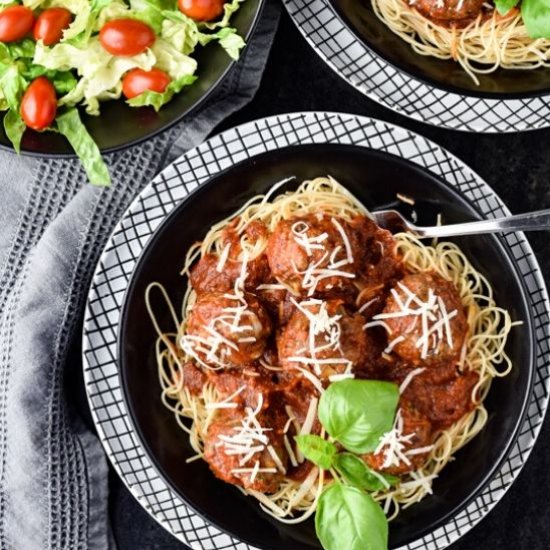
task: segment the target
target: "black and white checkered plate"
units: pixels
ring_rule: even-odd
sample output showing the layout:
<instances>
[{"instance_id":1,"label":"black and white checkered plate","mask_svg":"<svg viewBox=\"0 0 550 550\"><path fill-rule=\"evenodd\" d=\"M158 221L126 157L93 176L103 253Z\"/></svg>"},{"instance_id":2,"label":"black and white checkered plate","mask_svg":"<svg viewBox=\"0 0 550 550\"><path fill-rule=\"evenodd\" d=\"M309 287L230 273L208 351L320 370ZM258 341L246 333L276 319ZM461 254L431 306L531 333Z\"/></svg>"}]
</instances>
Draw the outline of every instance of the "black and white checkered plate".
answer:
<instances>
[{"instance_id":1,"label":"black and white checkered plate","mask_svg":"<svg viewBox=\"0 0 550 550\"><path fill-rule=\"evenodd\" d=\"M397 112L422 122L451 129L473 132L490 132L497 133L521 131L550 127L550 96L530 97L519 99L492 99L470 96L449 92L429 85L392 66L363 44L336 14L329 0L282 0L290 15L305 38L325 62L339 75L358 90L375 101Z\"/></svg>"},{"instance_id":2,"label":"black and white checkered plate","mask_svg":"<svg viewBox=\"0 0 550 550\"><path fill-rule=\"evenodd\" d=\"M129 489L147 511L170 532L196 550L216 549L253 550L250 546L222 532L194 513L159 475L150 462L132 426L123 397L117 364L117 335L123 297L139 256L155 230L170 212L194 189L219 172L240 161L271 150L297 144L328 143L350 144L372 148L399 156L431 171L453 186L489 218L509 214L508 210L487 184L458 159L435 144L409 131L379 121L347 114L321 113L297 113L258 120L222 133L187 153L159 174L135 200L113 232L97 267L88 300L83 337L83 354L85 382L90 405L100 438L113 466ZM550 351L549 346L549 307L547 292L536 260L526 238L520 233L503 236L508 252L515 261L528 290L528 297L535 316L533 321L536 331L536 370L533 390L526 417L518 438L500 471L478 497L464 510L442 527L400 550L441 550L459 538L481 520L502 497L519 473L535 442L548 404Z\"/></svg>"}]
</instances>

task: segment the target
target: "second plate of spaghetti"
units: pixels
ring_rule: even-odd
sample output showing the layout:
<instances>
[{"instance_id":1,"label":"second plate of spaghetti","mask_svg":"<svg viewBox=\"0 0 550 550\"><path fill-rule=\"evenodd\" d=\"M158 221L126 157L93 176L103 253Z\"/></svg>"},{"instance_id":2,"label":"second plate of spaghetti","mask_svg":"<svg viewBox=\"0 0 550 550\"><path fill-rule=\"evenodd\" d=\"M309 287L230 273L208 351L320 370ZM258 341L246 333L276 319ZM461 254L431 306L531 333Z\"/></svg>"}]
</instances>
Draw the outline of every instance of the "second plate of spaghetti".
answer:
<instances>
[{"instance_id":1,"label":"second plate of spaghetti","mask_svg":"<svg viewBox=\"0 0 550 550\"><path fill-rule=\"evenodd\" d=\"M406 234L391 234L371 221L371 210L393 205L424 223L470 219L479 215L466 201L432 174L394 156L354 146L319 145L281 149L232 166L195 192L165 220L141 256L125 298L119 340L124 393L138 433L158 471L195 510L220 528L258 548L335 548L343 544L379 550L403 546L435 528L466 506L501 464L522 421L532 382L532 328L522 285L498 238L483 236L448 242L422 242Z\"/></svg>"}]
</instances>

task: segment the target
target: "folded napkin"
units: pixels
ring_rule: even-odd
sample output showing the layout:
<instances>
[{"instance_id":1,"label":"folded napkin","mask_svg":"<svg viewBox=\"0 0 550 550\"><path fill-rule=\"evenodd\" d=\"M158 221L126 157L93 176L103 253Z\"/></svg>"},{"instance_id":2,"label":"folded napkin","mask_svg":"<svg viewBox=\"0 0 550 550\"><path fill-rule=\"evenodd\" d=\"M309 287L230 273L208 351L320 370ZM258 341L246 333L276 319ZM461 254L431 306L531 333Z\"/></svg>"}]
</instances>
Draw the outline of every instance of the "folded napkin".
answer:
<instances>
[{"instance_id":1,"label":"folded napkin","mask_svg":"<svg viewBox=\"0 0 550 550\"><path fill-rule=\"evenodd\" d=\"M106 550L115 546L110 534L107 506L107 461L99 441L78 416L65 391L64 381L81 368L81 363L67 364L69 349L80 337L78 330L93 269L111 231L131 201L144 185L170 161L205 139L218 123L250 101L257 90L279 18L279 6L276 0L268 0L258 27L240 61L213 97L196 113L174 128L141 145L106 158L114 181L110 188L99 189L86 184L86 177L77 160L41 160L0 153L0 550L91 549Z\"/></svg>"}]
</instances>

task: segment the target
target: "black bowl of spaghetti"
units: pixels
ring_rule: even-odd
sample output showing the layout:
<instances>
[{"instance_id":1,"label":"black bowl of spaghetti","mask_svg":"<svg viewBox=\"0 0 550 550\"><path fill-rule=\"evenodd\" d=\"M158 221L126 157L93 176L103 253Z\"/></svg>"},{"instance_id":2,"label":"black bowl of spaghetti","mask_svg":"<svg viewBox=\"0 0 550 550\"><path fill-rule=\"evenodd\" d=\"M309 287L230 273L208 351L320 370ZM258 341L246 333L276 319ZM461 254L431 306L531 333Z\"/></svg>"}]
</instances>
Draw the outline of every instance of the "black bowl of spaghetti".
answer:
<instances>
[{"instance_id":1,"label":"black bowl of spaghetti","mask_svg":"<svg viewBox=\"0 0 550 550\"><path fill-rule=\"evenodd\" d=\"M497 1L502 5L499 10L493 1L471 0L330 0L337 14L360 41L390 64L416 78L442 90L466 95L498 99L511 99L547 95L550 89L550 39L540 37L541 32L550 38L550 21L547 29L536 21L525 24L521 2Z\"/></svg>"},{"instance_id":2,"label":"black bowl of spaghetti","mask_svg":"<svg viewBox=\"0 0 550 550\"><path fill-rule=\"evenodd\" d=\"M387 154L355 146L317 145L287 148L257 156L222 172L188 197L159 227L140 258L125 297L119 335L119 357L124 396L141 442L159 473L190 506L219 528L259 548L294 549L322 548L351 541L341 521L329 518L337 491L350 491L364 509L372 533L379 533L376 549L386 546L384 510L390 519L388 547L395 548L421 537L466 506L491 478L507 454L518 432L532 384L533 348L531 317L522 282L498 236L472 236L451 242L422 243L406 235L391 235L370 222L367 211L391 206L418 217L418 223L431 224L440 215L446 224L480 217L475 208L439 179L409 162ZM371 427L357 437L358 416L343 429L341 411L366 402L371 403ZM338 522L337 541L330 537Z\"/></svg>"}]
</instances>

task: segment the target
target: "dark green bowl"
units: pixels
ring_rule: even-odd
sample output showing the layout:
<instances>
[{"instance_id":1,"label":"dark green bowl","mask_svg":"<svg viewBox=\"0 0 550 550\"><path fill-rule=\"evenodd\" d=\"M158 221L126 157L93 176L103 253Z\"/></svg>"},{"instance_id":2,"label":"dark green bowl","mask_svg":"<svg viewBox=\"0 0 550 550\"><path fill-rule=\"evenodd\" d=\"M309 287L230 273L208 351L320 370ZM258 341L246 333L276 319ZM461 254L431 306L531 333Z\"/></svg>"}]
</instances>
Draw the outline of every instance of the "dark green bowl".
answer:
<instances>
[{"instance_id":1,"label":"dark green bowl","mask_svg":"<svg viewBox=\"0 0 550 550\"><path fill-rule=\"evenodd\" d=\"M198 61L197 81L190 87L178 95L157 113L152 107L135 108L129 107L122 99L101 103L101 116L90 116L82 112L82 118L91 135L103 153L112 152L135 145L160 133L178 122L207 99L221 83L234 64L225 51L216 44L211 44L198 50L193 56ZM74 153L70 145L62 135L52 132L40 133L27 129L22 140L21 153L27 155L73 157ZM263 8L264 0L246 0L232 19L231 24L249 42ZM14 150L4 131L3 124L0 124L0 148Z\"/></svg>"}]
</instances>

